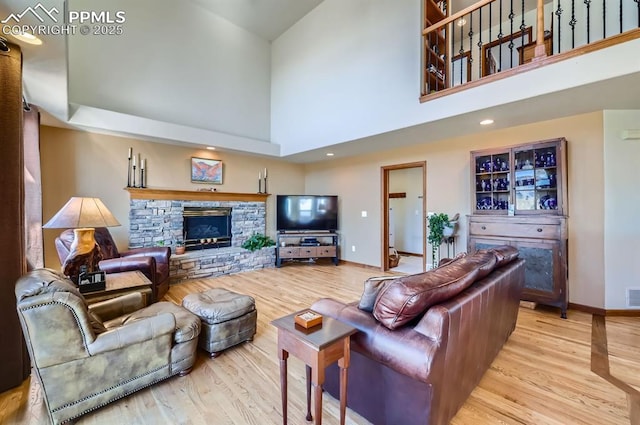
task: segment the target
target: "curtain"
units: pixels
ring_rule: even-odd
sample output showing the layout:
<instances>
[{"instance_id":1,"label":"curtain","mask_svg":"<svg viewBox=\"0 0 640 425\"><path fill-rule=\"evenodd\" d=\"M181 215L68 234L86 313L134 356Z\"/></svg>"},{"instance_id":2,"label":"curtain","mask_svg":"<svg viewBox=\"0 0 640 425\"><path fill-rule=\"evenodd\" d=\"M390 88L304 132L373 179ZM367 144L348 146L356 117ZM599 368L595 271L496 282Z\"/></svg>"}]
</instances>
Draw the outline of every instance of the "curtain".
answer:
<instances>
[{"instance_id":1,"label":"curtain","mask_svg":"<svg viewBox=\"0 0 640 425\"><path fill-rule=\"evenodd\" d=\"M16 281L26 270L24 235L24 211L23 207L24 191L24 175L22 139L23 130L22 83L22 59L20 47L8 43L9 50L0 49L0 168L0 187L2 203L0 201L0 241L3 247L0 263L0 392L19 385L28 376L30 368L29 358L26 352L16 308L16 301L14 289Z\"/></svg>"},{"instance_id":2,"label":"curtain","mask_svg":"<svg viewBox=\"0 0 640 425\"><path fill-rule=\"evenodd\" d=\"M40 114L36 106L25 104L23 137L24 143L24 163L25 177L24 186L25 196L24 200L25 218L25 237L27 269L31 270L44 267L43 237L42 228L42 194L39 137Z\"/></svg>"}]
</instances>

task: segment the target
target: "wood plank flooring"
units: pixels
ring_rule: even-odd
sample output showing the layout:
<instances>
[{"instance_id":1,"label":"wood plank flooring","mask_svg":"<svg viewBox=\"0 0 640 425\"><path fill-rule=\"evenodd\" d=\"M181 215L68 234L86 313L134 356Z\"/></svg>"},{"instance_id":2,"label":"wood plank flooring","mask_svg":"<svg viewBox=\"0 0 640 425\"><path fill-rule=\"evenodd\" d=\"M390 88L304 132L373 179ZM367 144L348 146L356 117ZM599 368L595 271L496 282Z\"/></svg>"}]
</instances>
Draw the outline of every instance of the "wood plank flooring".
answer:
<instances>
[{"instance_id":1,"label":"wood plank flooring","mask_svg":"<svg viewBox=\"0 0 640 425\"><path fill-rule=\"evenodd\" d=\"M80 418L77 424L169 424L266 425L282 423L275 327L269 324L275 318L305 308L320 297L332 297L342 301L356 301L361 294L363 280L380 272L348 265L324 265L290 264L283 267L216 278L186 281L172 286L165 299L179 303L185 295L213 287L221 287L253 296L258 310L258 330L253 342L240 344L213 360L200 351L194 370L186 377L174 377ZM516 330L470 397L451 423L455 425L524 424L583 425L630 424L626 394L590 370L591 342L591 315L569 310L567 320L560 319L558 311L539 308L535 310L521 308ZM34 378L15 389L0 394L0 424L48 424L40 387ZM623 375L633 375L629 382L637 387L640 374L638 319L616 318L610 328L607 322L608 339L617 361L610 367ZM289 359L289 424L305 424L305 396L304 365L294 357ZM323 406L323 424L339 424L339 402L325 394ZM347 409L347 424L369 424L365 419Z\"/></svg>"}]
</instances>

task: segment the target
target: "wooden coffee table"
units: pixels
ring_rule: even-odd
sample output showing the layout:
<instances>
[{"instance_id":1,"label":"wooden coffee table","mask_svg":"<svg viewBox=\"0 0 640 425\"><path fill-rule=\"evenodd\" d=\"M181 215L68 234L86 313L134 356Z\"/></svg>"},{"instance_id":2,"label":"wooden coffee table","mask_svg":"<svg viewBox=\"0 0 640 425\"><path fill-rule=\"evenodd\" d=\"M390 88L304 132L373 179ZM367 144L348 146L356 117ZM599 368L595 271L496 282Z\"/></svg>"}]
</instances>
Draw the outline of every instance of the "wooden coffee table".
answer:
<instances>
[{"instance_id":1,"label":"wooden coffee table","mask_svg":"<svg viewBox=\"0 0 640 425\"><path fill-rule=\"evenodd\" d=\"M150 304L152 300L152 283L141 271L130 271L108 274L106 274L106 281L104 290L82 293L89 304L117 297L118 296L133 292L140 292L146 305Z\"/></svg>"},{"instance_id":2,"label":"wooden coffee table","mask_svg":"<svg viewBox=\"0 0 640 425\"><path fill-rule=\"evenodd\" d=\"M301 312L297 312L272 321L271 324L278 328L278 353L280 361L280 373L282 401L283 424L287 425L287 360L290 353L306 363L307 391L307 422L312 420L310 403L311 399L311 388L313 384L314 396L315 424L320 425L322 421L322 386L324 382L326 367L337 360L340 368L340 424L344 425L346 406L347 373L350 357L350 336L357 332L357 329L330 317L323 317L322 324L308 329L296 324L293 318Z\"/></svg>"}]
</instances>

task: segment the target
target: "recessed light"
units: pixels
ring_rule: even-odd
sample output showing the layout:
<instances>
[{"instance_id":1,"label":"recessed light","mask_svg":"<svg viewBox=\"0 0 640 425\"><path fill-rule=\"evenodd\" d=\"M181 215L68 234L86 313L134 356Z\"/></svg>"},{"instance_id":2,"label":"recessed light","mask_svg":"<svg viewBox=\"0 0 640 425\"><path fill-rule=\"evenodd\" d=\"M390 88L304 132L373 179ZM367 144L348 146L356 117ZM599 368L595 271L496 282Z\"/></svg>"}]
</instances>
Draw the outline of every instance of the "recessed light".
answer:
<instances>
[{"instance_id":1,"label":"recessed light","mask_svg":"<svg viewBox=\"0 0 640 425\"><path fill-rule=\"evenodd\" d=\"M216 148L211 146L206 147L207 150L216 150Z\"/></svg>"},{"instance_id":2,"label":"recessed light","mask_svg":"<svg viewBox=\"0 0 640 425\"><path fill-rule=\"evenodd\" d=\"M325 155L331 157L335 155L333 154L335 153L329 152Z\"/></svg>"},{"instance_id":3,"label":"recessed light","mask_svg":"<svg viewBox=\"0 0 640 425\"><path fill-rule=\"evenodd\" d=\"M23 42L34 45L42 45L42 40L40 39L36 36L28 32L21 31L19 32L11 32L10 34L15 38Z\"/></svg>"},{"instance_id":4,"label":"recessed light","mask_svg":"<svg viewBox=\"0 0 640 425\"><path fill-rule=\"evenodd\" d=\"M490 119L485 119L480 122L480 125L490 125L494 123L494 120Z\"/></svg>"},{"instance_id":5,"label":"recessed light","mask_svg":"<svg viewBox=\"0 0 640 425\"><path fill-rule=\"evenodd\" d=\"M460 27L464 26L466 24L466 20L463 18L462 18L458 20L457 25Z\"/></svg>"}]
</instances>

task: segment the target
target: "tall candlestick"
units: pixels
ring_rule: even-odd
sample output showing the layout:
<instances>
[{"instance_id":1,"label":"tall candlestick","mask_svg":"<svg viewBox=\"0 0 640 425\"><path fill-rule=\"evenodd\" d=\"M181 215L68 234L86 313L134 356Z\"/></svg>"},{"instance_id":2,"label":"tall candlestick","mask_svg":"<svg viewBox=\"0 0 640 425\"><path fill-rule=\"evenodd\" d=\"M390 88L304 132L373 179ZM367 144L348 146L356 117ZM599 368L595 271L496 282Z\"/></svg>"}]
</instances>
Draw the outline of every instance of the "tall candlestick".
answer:
<instances>
[{"instance_id":1,"label":"tall candlestick","mask_svg":"<svg viewBox=\"0 0 640 425\"><path fill-rule=\"evenodd\" d=\"M264 177L267 178L267 168L265 168L264 171Z\"/></svg>"},{"instance_id":2,"label":"tall candlestick","mask_svg":"<svg viewBox=\"0 0 640 425\"><path fill-rule=\"evenodd\" d=\"M131 170L132 166L131 161L131 149L130 147L128 159L128 163L127 182L127 187L131 187Z\"/></svg>"},{"instance_id":3,"label":"tall candlestick","mask_svg":"<svg viewBox=\"0 0 640 425\"><path fill-rule=\"evenodd\" d=\"M146 159L141 159L141 163L140 167L142 171L143 170L145 169Z\"/></svg>"},{"instance_id":4,"label":"tall candlestick","mask_svg":"<svg viewBox=\"0 0 640 425\"><path fill-rule=\"evenodd\" d=\"M137 154L133 155L133 167L136 168L137 166Z\"/></svg>"},{"instance_id":5,"label":"tall candlestick","mask_svg":"<svg viewBox=\"0 0 640 425\"><path fill-rule=\"evenodd\" d=\"M258 193L262 193L262 177L260 171L259 174L258 183L259 181Z\"/></svg>"}]
</instances>

